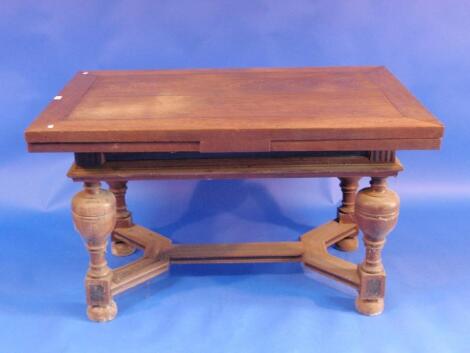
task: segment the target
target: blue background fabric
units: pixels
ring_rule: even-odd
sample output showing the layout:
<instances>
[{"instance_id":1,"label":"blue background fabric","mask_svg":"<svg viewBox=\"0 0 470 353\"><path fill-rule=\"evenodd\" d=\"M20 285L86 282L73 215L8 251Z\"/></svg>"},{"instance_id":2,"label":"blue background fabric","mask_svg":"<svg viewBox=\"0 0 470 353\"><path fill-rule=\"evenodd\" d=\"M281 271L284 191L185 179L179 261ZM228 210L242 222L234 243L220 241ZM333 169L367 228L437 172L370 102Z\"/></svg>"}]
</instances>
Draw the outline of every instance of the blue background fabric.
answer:
<instances>
[{"instance_id":1,"label":"blue background fabric","mask_svg":"<svg viewBox=\"0 0 470 353\"><path fill-rule=\"evenodd\" d=\"M29 352L345 352L468 352L470 348L470 272L467 267L470 241L469 113L470 55L470 3L466 1L314 1L300 0L206 1L25 1L3 0L0 4L0 237L0 353ZM119 317L106 324L95 324L86 319L83 280L89 258L79 237L73 229L69 209L70 199L81 187L64 177L73 157L69 154L27 154L22 131L77 70L211 67L286 66L332 66L337 65L385 65L447 126L441 151L399 152L405 171L389 183L401 195L402 205L398 226L390 236L383 255L388 276L386 310L380 317L367 318L354 312L354 292L311 272L305 275L300 264L226 265L173 266L170 273L118 296ZM295 240L301 233L334 217L341 196L336 179L251 179L246 180L130 182L128 200L136 222L170 236L176 242L215 242ZM353 261L361 261L363 246L356 253L339 255ZM109 255L110 264L114 267L129 261Z\"/></svg>"}]
</instances>

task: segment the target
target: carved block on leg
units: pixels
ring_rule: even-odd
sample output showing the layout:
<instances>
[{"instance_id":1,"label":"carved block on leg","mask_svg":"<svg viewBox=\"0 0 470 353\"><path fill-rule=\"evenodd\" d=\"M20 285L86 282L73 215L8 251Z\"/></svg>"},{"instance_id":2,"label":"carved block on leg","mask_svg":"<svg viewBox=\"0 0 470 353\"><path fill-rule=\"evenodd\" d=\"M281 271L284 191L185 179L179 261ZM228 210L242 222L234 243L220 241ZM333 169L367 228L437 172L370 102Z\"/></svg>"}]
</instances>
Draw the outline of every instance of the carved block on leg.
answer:
<instances>
[{"instance_id":1,"label":"carved block on leg","mask_svg":"<svg viewBox=\"0 0 470 353\"><path fill-rule=\"evenodd\" d=\"M356 307L359 312L365 315L372 316L378 315L382 313L384 306L385 280L385 273L383 272L376 274L371 274L363 271L359 271L360 283L359 294L356 300Z\"/></svg>"},{"instance_id":2,"label":"carved block on leg","mask_svg":"<svg viewBox=\"0 0 470 353\"><path fill-rule=\"evenodd\" d=\"M398 218L399 208L399 197L395 192L387 188L386 182L385 178L372 178L370 187L364 189L359 192L356 199L356 209L355 214L357 223L364 236L364 242L366 249L365 259L358 267L360 282L359 294L356 303L356 307L359 312L366 315L378 315L383 311L384 305L385 283L385 272L382 264L381 253L387 236L395 226Z\"/></svg>"},{"instance_id":3,"label":"carved block on leg","mask_svg":"<svg viewBox=\"0 0 470 353\"><path fill-rule=\"evenodd\" d=\"M125 197L126 197L127 185L127 181L119 181L117 182L108 182L109 189L114 195L116 199L116 227L125 228L133 226L132 215L130 211L128 210ZM118 240L114 238L114 232L112 235L111 250L112 254L116 256L127 256L135 252L136 248L132 245L122 240Z\"/></svg>"},{"instance_id":4,"label":"carved block on leg","mask_svg":"<svg viewBox=\"0 0 470 353\"><path fill-rule=\"evenodd\" d=\"M96 321L107 321L113 319L118 311L115 303L112 298L111 291L112 270L107 265L105 256L107 243L109 236L115 225L116 219L116 201L114 196L111 192L101 189L99 183L94 182L92 183L86 182L84 190L78 193L72 200L72 211L74 224L76 229L80 234L86 243L90 258L89 268L87 273L85 282L86 286L87 300L88 307L87 312L89 319Z\"/></svg>"},{"instance_id":5,"label":"carved block on leg","mask_svg":"<svg viewBox=\"0 0 470 353\"><path fill-rule=\"evenodd\" d=\"M355 177L341 177L340 180L340 185L342 192L342 202L341 206L337 209L337 221L341 223L356 223L355 218L355 201L359 178ZM338 250L350 252L356 250L358 247L358 243L357 232L356 234L343 239L336 243L335 246Z\"/></svg>"},{"instance_id":6,"label":"carved block on leg","mask_svg":"<svg viewBox=\"0 0 470 353\"><path fill-rule=\"evenodd\" d=\"M114 319L117 313L117 306L115 302L112 298L110 285L111 279L111 275L109 278L98 280L87 278L86 282L87 300L87 314L91 321L104 322Z\"/></svg>"}]
</instances>

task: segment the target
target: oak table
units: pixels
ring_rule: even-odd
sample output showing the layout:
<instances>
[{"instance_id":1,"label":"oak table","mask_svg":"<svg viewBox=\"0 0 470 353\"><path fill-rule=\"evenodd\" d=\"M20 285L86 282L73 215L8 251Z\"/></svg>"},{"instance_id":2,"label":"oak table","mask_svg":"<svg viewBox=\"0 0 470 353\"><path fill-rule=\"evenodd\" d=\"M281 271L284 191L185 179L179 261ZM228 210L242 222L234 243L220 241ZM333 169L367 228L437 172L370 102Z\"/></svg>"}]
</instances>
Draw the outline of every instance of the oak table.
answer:
<instances>
[{"instance_id":1,"label":"oak table","mask_svg":"<svg viewBox=\"0 0 470 353\"><path fill-rule=\"evenodd\" d=\"M74 152L75 161L67 175L75 181L84 182L84 189L71 201L75 227L86 242L91 261L85 282L90 320L106 321L114 318L117 311L114 296L168 270L170 263L227 263L296 261L357 289L356 309L362 314L373 315L381 313L384 305L385 274L381 259L381 252L387 235L396 224L399 208L399 198L386 184L387 177L396 175L403 169L394 152L398 150L439 149L444 126L425 109L385 67L333 67L329 68L281 68L115 71L79 71L25 132L30 152ZM171 239L134 223L124 200L129 180L204 178L251 178L255 177L339 177L343 198L335 219L302 235L298 241L227 244L173 244ZM358 247L357 234L361 229L366 249L363 262L357 265L329 254L327 250L331 245L348 252ZM143 249L142 258L119 268L109 269L104 255L110 234L112 254L125 257L138 249ZM371 177L370 186L356 193L360 177ZM108 190L100 188L102 180L110 186Z\"/></svg>"}]
</instances>

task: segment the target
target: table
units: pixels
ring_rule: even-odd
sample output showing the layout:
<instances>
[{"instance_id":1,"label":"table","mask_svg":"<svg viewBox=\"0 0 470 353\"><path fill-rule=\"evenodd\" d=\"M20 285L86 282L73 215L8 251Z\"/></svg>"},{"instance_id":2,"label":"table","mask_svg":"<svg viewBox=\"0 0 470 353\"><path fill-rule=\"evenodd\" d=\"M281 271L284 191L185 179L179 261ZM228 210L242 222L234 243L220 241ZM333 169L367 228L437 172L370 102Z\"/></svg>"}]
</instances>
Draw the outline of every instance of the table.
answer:
<instances>
[{"instance_id":1,"label":"table","mask_svg":"<svg viewBox=\"0 0 470 353\"><path fill-rule=\"evenodd\" d=\"M386 237L396 224L399 210L399 197L387 187L386 178L397 175L403 168L395 154L398 150L439 149L444 126L417 101L401 83L384 67L331 67L327 68L274 68L117 71L79 71L24 133L31 152L74 152L75 161L67 175L75 181L83 182L85 188L72 199L72 211L75 227L86 242L90 260L85 284L89 319L97 321L113 320L117 312L114 296L166 271L172 263L302 262L305 266L357 289L356 309L362 314L375 315L384 311L385 274L381 259L381 253ZM253 178L257 177L338 177L343 197L335 219L300 236L298 241L226 244L173 244L169 238L134 223L125 201L128 180L206 178ZM363 263L355 264L329 254L327 249L332 246L344 251L354 251L358 246L358 230L363 232L365 251ZM112 255L126 256L138 249L143 250L141 259L111 270L104 255L110 237ZM370 186L357 192L360 177L370 177ZM101 182L106 182L109 188L101 189Z\"/></svg>"}]
</instances>

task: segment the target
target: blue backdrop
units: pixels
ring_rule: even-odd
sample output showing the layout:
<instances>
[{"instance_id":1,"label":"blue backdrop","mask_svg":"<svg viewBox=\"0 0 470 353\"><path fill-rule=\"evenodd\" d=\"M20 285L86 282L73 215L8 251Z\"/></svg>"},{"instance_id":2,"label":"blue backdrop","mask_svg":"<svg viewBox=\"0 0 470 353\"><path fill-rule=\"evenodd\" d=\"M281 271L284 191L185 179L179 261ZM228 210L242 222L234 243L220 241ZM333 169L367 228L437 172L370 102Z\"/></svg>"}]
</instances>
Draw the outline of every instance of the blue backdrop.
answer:
<instances>
[{"instance_id":1,"label":"blue backdrop","mask_svg":"<svg viewBox=\"0 0 470 353\"><path fill-rule=\"evenodd\" d=\"M0 2L0 230L0 353L29 352L313 352L468 352L470 348L470 277L468 267L470 192L468 137L470 66L470 3L466 1L314 1L300 0L204 1L24 1L4 0ZM398 153L406 169L391 185L402 197L401 217L385 248L384 260L388 275L386 310L382 316L369 318L357 315L353 308L354 294L316 275L306 277L298 264L173 267L170 274L117 297L118 318L107 324L93 324L86 319L83 284L88 258L79 236L74 232L69 213L69 200L80 187L64 177L73 157L68 154L27 154L22 131L76 71L82 69L119 69L272 66L324 66L328 65L386 65L447 127L441 151ZM296 239L302 232L333 217L340 197L335 179L288 179L282 180L189 181L131 182L128 200L136 221L168 235L177 242L269 240ZM357 262L362 258L362 250L344 256ZM110 257L112 267L128 261Z\"/></svg>"}]
</instances>

